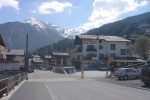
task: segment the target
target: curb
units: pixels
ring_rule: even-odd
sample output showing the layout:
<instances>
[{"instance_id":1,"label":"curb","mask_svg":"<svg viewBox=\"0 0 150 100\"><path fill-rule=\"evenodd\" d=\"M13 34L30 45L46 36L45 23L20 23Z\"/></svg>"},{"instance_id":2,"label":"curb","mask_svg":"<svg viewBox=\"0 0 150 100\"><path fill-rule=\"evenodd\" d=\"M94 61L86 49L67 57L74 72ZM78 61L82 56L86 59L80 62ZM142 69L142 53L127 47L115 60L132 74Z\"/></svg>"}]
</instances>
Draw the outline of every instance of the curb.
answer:
<instances>
[{"instance_id":1,"label":"curb","mask_svg":"<svg viewBox=\"0 0 150 100\"><path fill-rule=\"evenodd\" d=\"M5 96L0 99L2 100L9 100L12 96L15 92L16 93L17 90L24 84L26 80L24 80L17 86L15 86L13 90L11 90L9 94L7 95L9 96Z\"/></svg>"}]
</instances>

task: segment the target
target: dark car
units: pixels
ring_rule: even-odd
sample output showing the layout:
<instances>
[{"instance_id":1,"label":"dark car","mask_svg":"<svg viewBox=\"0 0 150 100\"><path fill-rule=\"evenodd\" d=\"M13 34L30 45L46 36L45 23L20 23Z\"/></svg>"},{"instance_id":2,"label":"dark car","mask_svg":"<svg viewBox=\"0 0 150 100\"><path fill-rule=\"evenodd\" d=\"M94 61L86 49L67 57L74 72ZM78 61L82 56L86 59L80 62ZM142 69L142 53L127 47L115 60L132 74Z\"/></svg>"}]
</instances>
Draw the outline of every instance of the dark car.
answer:
<instances>
[{"instance_id":1,"label":"dark car","mask_svg":"<svg viewBox=\"0 0 150 100\"><path fill-rule=\"evenodd\" d=\"M141 75L142 75L141 81L146 85L150 85L150 65L147 65L143 67L141 71Z\"/></svg>"}]
</instances>

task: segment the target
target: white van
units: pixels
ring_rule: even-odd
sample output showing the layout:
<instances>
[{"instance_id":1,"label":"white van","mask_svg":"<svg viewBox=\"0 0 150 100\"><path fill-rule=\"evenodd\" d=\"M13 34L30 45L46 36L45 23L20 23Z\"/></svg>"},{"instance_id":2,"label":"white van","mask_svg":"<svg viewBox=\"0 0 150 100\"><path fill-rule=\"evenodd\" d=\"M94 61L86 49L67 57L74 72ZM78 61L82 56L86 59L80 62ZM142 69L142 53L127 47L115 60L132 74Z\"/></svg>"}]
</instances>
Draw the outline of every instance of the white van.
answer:
<instances>
[{"instance_id":1,"label":"white van","mask_svg":"<svg viewBox=\"0 0 150 100\"><path fill-rule=\"evenodd\" d=\"M118 68L115 73L115 75L120 81L120 79L124 79L125 80L131 78L129 79L133 78L136 79L134 78L138 78L142 75L141 74L140 70L138 70L134 68Z\"/></svg>"}]
</instances>

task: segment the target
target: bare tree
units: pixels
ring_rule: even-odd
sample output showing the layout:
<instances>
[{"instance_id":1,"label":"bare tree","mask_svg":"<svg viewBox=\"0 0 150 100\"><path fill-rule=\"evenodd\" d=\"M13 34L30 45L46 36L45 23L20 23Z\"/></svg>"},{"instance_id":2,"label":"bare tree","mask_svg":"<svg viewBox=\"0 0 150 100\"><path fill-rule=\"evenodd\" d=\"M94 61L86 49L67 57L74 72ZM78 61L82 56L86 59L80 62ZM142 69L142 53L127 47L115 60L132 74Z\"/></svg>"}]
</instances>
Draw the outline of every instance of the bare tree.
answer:
<instances>
[{"instance_id":1,"label":"bare tree","mask_svg":"<svg viewBox=\"0 0 150 100\"><path fill-rule=\"evenodd\" d=\"M145 59L149 58L148 57L148 51L150 48L150 38L142 36L138 38L135 42L134 49L135 53L139 55Z\"/></svg>"}]
</instances>

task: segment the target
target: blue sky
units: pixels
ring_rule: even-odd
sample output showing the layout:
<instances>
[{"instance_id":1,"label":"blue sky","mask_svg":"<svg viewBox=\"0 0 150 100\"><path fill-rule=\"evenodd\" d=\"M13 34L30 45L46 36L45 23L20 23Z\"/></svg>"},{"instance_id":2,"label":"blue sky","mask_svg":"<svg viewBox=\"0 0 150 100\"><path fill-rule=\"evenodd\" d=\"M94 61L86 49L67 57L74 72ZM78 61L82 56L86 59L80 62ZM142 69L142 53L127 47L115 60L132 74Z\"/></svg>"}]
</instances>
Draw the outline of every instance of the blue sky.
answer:
<instances>
[{"instance_id":1,"label":"blue sky","mask_svg":"<svg viewBox=\"0 0 150 100\"><path fill-rule=\"evenodd\" d=\"M50 22L50 23L61 27L67 29L83 29L87 30L93 28L98 27L104 24L118 20L126 17L135 15L150 11L150 0L0 0L0 23L8 22L13 21L23 21L30 18L31 17L33 17L44 22Z\"/></svg>"}]
</instances>

